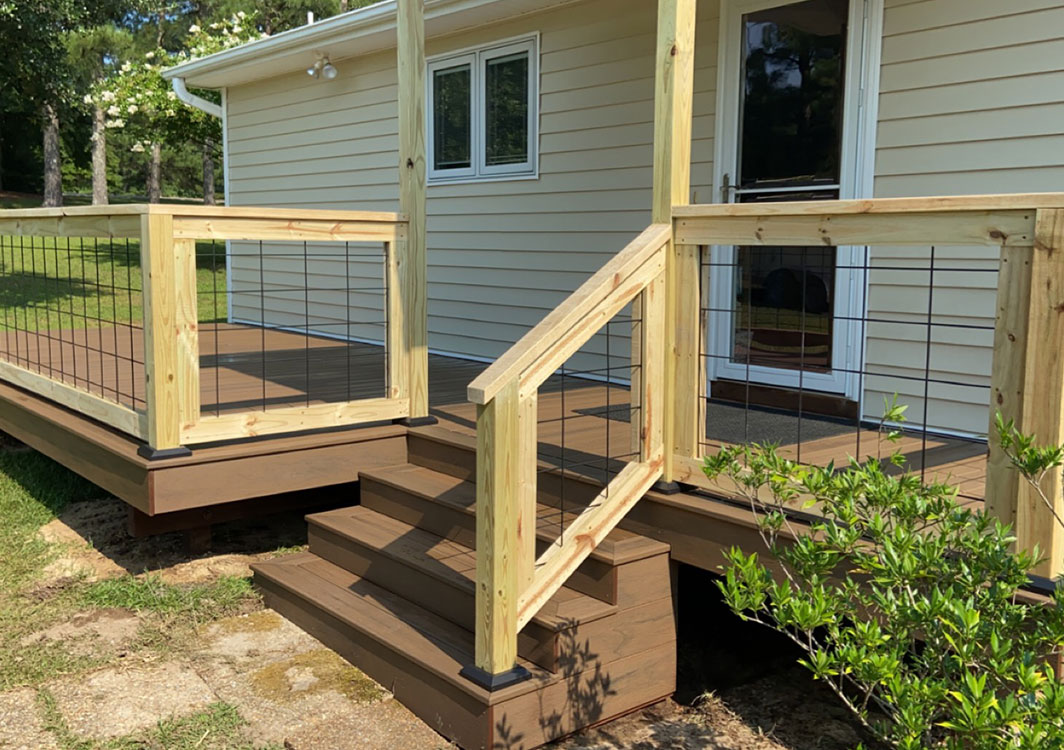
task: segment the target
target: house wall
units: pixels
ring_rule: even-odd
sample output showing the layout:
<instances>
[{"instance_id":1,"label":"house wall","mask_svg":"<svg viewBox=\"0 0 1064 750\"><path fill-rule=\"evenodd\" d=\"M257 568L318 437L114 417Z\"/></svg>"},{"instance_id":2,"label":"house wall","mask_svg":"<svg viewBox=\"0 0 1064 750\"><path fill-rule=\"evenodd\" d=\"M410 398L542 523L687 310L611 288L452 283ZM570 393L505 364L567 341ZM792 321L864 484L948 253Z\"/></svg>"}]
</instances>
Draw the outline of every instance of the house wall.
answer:
<instances>
[{"instance_id":1,"label":"house wall","mask_svg":"<svg viewBox=\"0 0 1064 750\"><path fill-rule=\"evenodd\" d=\"M1064 4L1057 0L887 0L885 9L875 175L875 197L1053 191L1064 190ZM932 384L927 405L927 424L932 427L976 433L986 433L998 253L988 248L935 248L934 322L983 328L934 328L931 355L932 378L980 386ZM926 326L869 325L867 348L868 369L901 377L867 377L865 403L868 416L879 415L885 395L897 391L913 422L923 422ZM870 274L869 317L901 319L922 323L927 321L929 272L875 270ZM929 249L873 248L873 264L929 268Z\"/></svg>"},{"instance_id":2,"label":"house wall","mask_svg":"<svg viewBox=\"0 0 1064 750\"><path fill-rule=\"evenodd\" d=\"M540 34L540 178L428 187L429 343L437 351L488 359L498 356L649 222L655 5L641 0L589 0L583 3L428 42L429 56L536 31ZM874 190L877 197L1056 190L1064 189L1064 61L1064 4L1057 0L885 0ZM342 73L335 81L311 81L302 71L228 90L230 199L233 204L395 210L397 145L395 57L389 53L336 62ZM924 405L925 348L930 249L873 248L867 311L873 317L911 322L867 325L867 374L862 381L866 417L878 417L884 397L897 392L913 422L933 428L977 434L986 430L997 253L978 248L935 248L934 321L982 328L933 328L930 369L932 379L975 385L931 384ZM233 317L302 326L308 312L312 329L380 340L383 300L380 292L315 291L300 297L302 260L266 257L262 274L268 286L289 285L289 292L259 297L258 247L236 244L232 261ZM694 111L693 199L713 202L712 165L719 5L717 0L699 0ZM311 288L379 285L379 263L361 256L353 261L314 258L307 266ZM611 353L621 365L624 325L614 325ZM588 356L573 364L577 367L602 367L601 357ZM602 352L605 343L598 337L587 350Z\"/></svg>"},{"instance_id":3,"label":"house wall","mask_svg":"<svg viewBox=\"0 0 1064 750\"><path fill-rule=\"evenodd\" d=\"M540 33L540 177L533 179L428 186L429 344L433 350L486 359L495 359L650 222L656 7L641 0L595 0L428 42L428 56L534 32ZM302 71L228 90L230 197L234 205L276 205L347 209L396 209L397 99L394 52L335 63L342 73L333 81L311 81ZM234 318L302 326L305 304L315 329L380 340L380 293L360 292L352 297L359 320L348 327L344 291L259 296L258 246L235 245L232 262ZM693 180L699 199L706 200L711 176L716 72L717 2L700 4L695 102ZM268 286L302 279L301 258L266 258L263 274ZM343 261L313 259L308 268L311 288L342 285ZM366 258L352 265L352 285L379 284L378 266ZM611 365L624 365L628 324L612 325ZM602 357L584 356L570 363L577 368L603 367ZM588 352L604 352L605 342L601 336L586 347ZM358 322L373 317L377 325Z\"/></svg>"}]
</instances>

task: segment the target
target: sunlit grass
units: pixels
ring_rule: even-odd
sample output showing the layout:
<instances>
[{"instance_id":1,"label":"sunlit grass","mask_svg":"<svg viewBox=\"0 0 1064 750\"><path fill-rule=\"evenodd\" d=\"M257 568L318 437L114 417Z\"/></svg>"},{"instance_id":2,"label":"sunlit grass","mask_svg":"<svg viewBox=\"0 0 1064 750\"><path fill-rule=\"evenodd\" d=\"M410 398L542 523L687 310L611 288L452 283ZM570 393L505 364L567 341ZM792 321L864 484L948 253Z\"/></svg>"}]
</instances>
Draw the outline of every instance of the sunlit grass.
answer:
<instances>
[{"instance_id":1,"label":"sunlit grass","mask_svg":"<svg viewBox=\"0 0 1064 750\"><path fill-rule=\"evenodd\" d=\"M139 242L135 240L86 238L16 237L0 236L0 331L20 330L33 331L83 329L142 322L143 292ZM225 245L206 242L197 244L197 299L200 323L224 321L226 312Z\"/></svg>"}]
</instances>

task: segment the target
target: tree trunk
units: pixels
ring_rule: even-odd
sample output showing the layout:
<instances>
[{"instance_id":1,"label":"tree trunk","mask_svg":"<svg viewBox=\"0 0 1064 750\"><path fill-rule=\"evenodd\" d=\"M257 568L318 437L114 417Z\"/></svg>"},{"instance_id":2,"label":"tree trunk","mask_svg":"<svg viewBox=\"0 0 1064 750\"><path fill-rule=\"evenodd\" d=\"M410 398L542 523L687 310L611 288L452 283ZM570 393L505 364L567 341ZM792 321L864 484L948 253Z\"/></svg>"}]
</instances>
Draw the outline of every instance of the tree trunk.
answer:
<instances>
[{"instance_id":1,"label":"tree trunk","mask_svg":"<svg viewBox=\"0 0 1064 750\"><path fill-rule=\"evenodd\" d=\"M91 137L92 143L92 205L107 205L108 201L106 136L105 125L105 113L102 107L96 106L94 110L93 128Z\"/></svg>"},{"instance_id":2,"label":"tree trunk","mask_svg":"<svg viewBox=\"0 0 1064 750\"><path fill-rule=\"evenodd\" d=\"M203 169L203 197L205 205L215 205L215 166L213 144L208 140L203 145L202 155Z\"/></svg>"},{"instance_id":3,"label":"tree trunk","mask_svg":"<svg viewBox=\"0 0 1064 750\"><path fill-rule=\"evenodd\" d=\"M346 13L349 8L349 4L348 0L340 0L340 13Z\"/></svg>"},{"instance_id":4,"label":"tree trunk","mask_svg":"<svg viewBox=\"0 0 1064 750\"><path fill-rule=\"evenodd\" d=\"M49 103L44 105L42 114L44 119L43 130L44 190L43 203L44 207L57 207L62 206L63 199L59 134L59 117L54 105Z\"/></svg>"},{"instance_id":5,"label":"tree trunk","mask_svg":"<svg viewBox=\"0 0 1064 750\"><path fill-rule=\"evenodd\" d=\"M149 203L156 204L160 202L161 196L161 143L156 142L151 144L150 151L150 162L147 183L147 195Z\"/></svg>"},{"instance_id":6,"label":"tree trunk","mask_svg":"<svg viewBox=\"0 0 1064 750\"><path fill-rule=\"evenodd\" d=\"M3 138L4 128L2 112L0 115L0 191L3 191L3 178L4 174L3 169L3 151L4 143Z\"/></svg>"}]
</instances>

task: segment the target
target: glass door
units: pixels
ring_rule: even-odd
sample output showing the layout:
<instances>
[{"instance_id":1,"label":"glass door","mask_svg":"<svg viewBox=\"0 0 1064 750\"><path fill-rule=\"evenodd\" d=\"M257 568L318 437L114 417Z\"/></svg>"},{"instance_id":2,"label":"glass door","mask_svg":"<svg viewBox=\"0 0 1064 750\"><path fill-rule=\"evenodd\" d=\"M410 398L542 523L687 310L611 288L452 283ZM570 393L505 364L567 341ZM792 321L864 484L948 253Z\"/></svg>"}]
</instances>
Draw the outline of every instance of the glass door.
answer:
<instances>
[{"instance_id":1,"label":"glass door","mask_svg":"<svg viewBox=\"0 0 1064 750\"><path fill-rule=\"evenodd\" d=\"M858 108L853 82L856 77L849 49L861 40L851 29L851 0L803 0L796 2L733 0L727 3L722 23L721 105L728 117L722 119L719 135L717 177L722 202L756 203L778 201L835 199L854 196L854 129ZM851 270L852 247L714 247L711 335L711 376L717 379L751 380L758 383L842 393L849 390L847 374L856 370L853 322L858 295Z\"/></svg>"}]
</instances>

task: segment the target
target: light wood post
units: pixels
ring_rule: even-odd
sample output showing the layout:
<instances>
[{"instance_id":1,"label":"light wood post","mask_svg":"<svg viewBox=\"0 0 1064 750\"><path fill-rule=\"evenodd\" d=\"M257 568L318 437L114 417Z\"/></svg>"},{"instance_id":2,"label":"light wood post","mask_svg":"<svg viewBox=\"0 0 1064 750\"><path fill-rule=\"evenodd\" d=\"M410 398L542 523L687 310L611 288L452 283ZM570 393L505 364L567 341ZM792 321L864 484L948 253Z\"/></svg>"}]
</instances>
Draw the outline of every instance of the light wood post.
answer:
<instances>
[{"instance_id":1,"label":"light wood post","mask_svg":"<svg viewBox=\"0 0 1064 750\"><path fill-rule=\"evenodd\" d=\"M387 322L386 339L387 399L409 399L410 356L405 343L407 338L406 333L404 279L400 271L400 259L406 252L406 227L400 223L396 228L396 236L393 241L385 243L385 274L387 286Z\"/></svg>"},{"instance_id":2,"label":"light wood post","mask_svg":"<svg viewBox=\"0 0 1064 750\"><path fill-rule=\"evenodd\" d=\"M462 673L481 684L495 688L524 677L516 667L517 649L517 617L519 564L518 523L521 470L520 466L518 434L521 429L519 383L514 378L486 404L478 406L477 429L477 446L476 519L477 523L475 613L475 668L465 668Z\"/></svg>"},{"instance_id":3,"label":"light wood post","mask_svg":"<svg viewBox=\"0 0 1064 750\"><path fill-rule=\"evenodd\" d=\"M404 336L409 369L410 420L428 418L427 274L426 225L426 176L425 103L424 0L398 0L397 23L399 154L399 196L400 210L409 220L405 243L399 243L399 275L404 314Z\"/></svg>"},{"instance_id":4,"label":"light wood post","mask_svg":"<svg viewBox=\"0 0 1064 750\"><path fill-rule=\"evenodd\" d=\"M696 9L696 0L658 0L657 43L656 52L652 222L672 224L672 207L690 203L690 185ZM664 357L665 361L663 410L660 417L664 422L664 481L674 481L672 456L678 452L686 454L697 450L697 438L692 428L698 411L697 391L698 339L697 307L698 291L697 247L670 247L667 256L665 287ZM641 389L633 382L633 402ZM633 348L633 363L637 356ZM641 367L633 371L641 374Z\"/></svg>"},{"instance_id":5,"label":"light wood post","mask_svg":"<svg viewBox=\"0 0 1064 750\"><path fill-rule=\"evenodd\" d=\"M1031 255L1029 309L1025 351L1026 357L1023 379L1021 432L1034 435L1039 445L1064 444L1064 345L1064 253L1064 209L1039 209L1035 226L1035 244ZM1034 571L1052 579L1064 572L1064 530L1034 488L1025 482L1018 486L1016 509L1016 533L1018 546L1027 550L1037 545L1045 560ZM1058 516L1064 516L1064 484L1060 470L1046 472L1042 487Z\"/></svg>"},{"instance_id":6,"label":"light wood post","mask_svg":"<svg viewBox=\"0 0 1064 750\"><path fill-rule=\"evenodd\" d=\"M538 392L534 391L520 399L518 410L518 435L516 445L518 467L517 524L517 577L519 590L523 591L532 584L536 564L538 465Z\"/></svg>"},{"instance_id":7,"label":"light wood post","mask_svg":"<svg viewBox=\"0 0 1064 750\"><path fill-rule=\"evenodd\" d=\"M666 322L666 275L664 271L656 277L641 294L642 323L639 343L641 360L643 364L641 373L639 461L646 463L662 462L665 449L665 426L662 415L669 410L664 400L666 396L664 385L666 374L665 338Z\"/></svg>"},{"instance_id":8,"label":"light wood post","mask_svg":"<svg viewBox=\"0 0 1064 750\"><path fill-rule=\"evenodd\" d=\"M172 215L148 213L141 217L141 250L145 379L147 415L147 450L142 449L142 455L152 458L183 454L189 452L180 446L182 408L190 409L193 399L198 403L198 396L193 396L192 375L186 371L191 361L197 358L189 352L189 346L195 346L194 323L189 329L187 317L189 310L188 296L192 298L192 314L195 314L195 272L191 274L192 289L188 290L189 276L185 270L190 259L194 265L194 245L190 254L187 247L175 248ZM178 255L185 259L180 273L178 269ZM195 377L195 390L198 390L198 372Z\"/></svg>"},{"instance_id":9,"label":"light wood post","mask_svg":"<svg viewBox=\"0 0 1064 750\"><path fill-rule=\"evenodd\" d=\"M196 271L196 241L190 239L174 240L175 293L176 297L177 375L178 409L182 429L193 426L199 420L201 403L200 382L197 282Z\"/></svg>"},{"instance_id":10,"label":"light wood post","mask_svg":"<svg viewBox=\"0 0 1064 750\"><path fill-rule=\"evenodd\" d=\"M1007 524L1015 524L1018 492L1022 479L1002 451L996 436L996 419L999 412L1006 421L1011 420L1022 426L1028 339L1028 316L1030 312L1032 247L1005 247L1001 249L1000 255L992 362L990 412L988 439L989 450L986 481L985 502L987 512Z\"/></svg>"}]
</instances>

